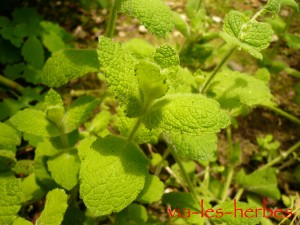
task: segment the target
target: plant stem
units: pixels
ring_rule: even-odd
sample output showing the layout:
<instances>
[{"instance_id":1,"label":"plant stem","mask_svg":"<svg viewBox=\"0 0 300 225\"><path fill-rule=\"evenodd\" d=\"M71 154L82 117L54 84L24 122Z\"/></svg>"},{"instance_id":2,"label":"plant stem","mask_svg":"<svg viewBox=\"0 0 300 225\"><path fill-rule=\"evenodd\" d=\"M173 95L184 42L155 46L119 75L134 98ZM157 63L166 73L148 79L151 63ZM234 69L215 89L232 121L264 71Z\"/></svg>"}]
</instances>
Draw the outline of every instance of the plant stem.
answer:
<instances>
[{"instance_id":1,"label":"plant stem","mask_svg":"<svg viewBox=\"0 0 300 225\"><path fill-rule=\"evenodd\" d=\"M238 192L236 194L234 198L235 199L238 201L239 201L244 191L243 187L242 189L241 187Z\"/></svg>"},{"instance_id":2,"label":"plant stem","mask_svg":"<svg viewBox=\"0 0 300 225\"><path fill-rule=\"evenodd\" d=\"M215 68L211 74L210 74L208 78L205 82L202 88L201 93L205 93L209 85L215 76L226 62L233 53L235 51L235 47L234 47L230 49L229 50L221 61Z\"/></svg>"},{"instance_id":3,"label":"plant stem","mask_svg":"<svg viewBox=\"0 0 300 225\"><path fill-rule=\"evenodd\" d=\"M232 165L230 165L228 171L227 177L226 178L225 185L223 190L221 202L224 202L226 200L228 193L228 191L230 187L233 177L234 171L234 166ZM229 146L229 153L232 153L233 149L232 134L231 129L229 126L226 130L227 141Z\"/></svg>"},{"instance_id":4,"label":"plant stem","mask_svg":"<svg viewBox=\"0 0 300 225\"><path fill-rule=\"evenodd\" d=\"M300 146L300 141L299 141L289 149L287 151L280 153L282 154L278 156L274 159L269 162L263 166L257 169L256 171L262 170L270 167L281 161L286 158L292 153L297 150Z\"/></svg>"},{"instance_id":5,"label":"plant stem","mask_svg":"<svg viewBox=\"0 0 300 225\"><path fill-rule=\"evenodd\" d=\"M15 91L22 92L24 89L24 87L19 84L18 83L7 78L2 75L0 75L0 83L2 83L2 84L15 90Z\"/></svg>"},{"instance_id":6,"label":"plant stem","mask_svg":"<svg viewBox=\"0 0 300 225\"><path fill-rule=\"evenodd\" d=\"M134 126L129 135L127 140L130 142L139 128L141 124L141 120L142 119L138 118Z\"/></svg>"},{"instance_id":7,"label":"plant stem","mask_svg":"<svg viewBox=\"0 0 300 225\"><path fill-rule=\"evenodd\" d=\"M226 179L225 185L223 190L221 202L224 202L226 200L228 193L233 177L234 171L234 167L232 166L230 166L229 169Z\"/></svg>"},{"instance_id":8,"label":"plant stem","mask_svg":"<svg viewBox=\"0 0 300 225\"><path fill-rule=\"evenodd\" d=\"M191 193L198 204L201 201L192 182L191 181L183 165L182 161L178 156L175 150L175 148L170 142L168 139L169 139L164 133L162 136L165 142L168 144L169 148L170 151L178 165L185 181L187 184Z\"/></svg>"},{"instance_id":9,"label":"plant stem","mask_svg":"<svg viewBox=\"0 0 300 225\"><path fill-rule=\"evenodd\" d=\"M279 108L275 106L265 106L268 108L271 110L272 110L282 116L289 120L298 124L299 126L300 124L300 120L296 117L290 114Z\"/></svg>"},{"instance_id":10,"label":"plant stem","mask_svg":"<svg viewBox=\"0 0 300 225\"><path fill-rule=\"evenodd\" d=\"M121 1L122 0L112 0L112 4L111 8L110 13L108 24L106 28L106 29L105 33L107 37L112 38L113 36L114 31L115 27L116 20L118 11Z\"/></svg>"}]
</instances>

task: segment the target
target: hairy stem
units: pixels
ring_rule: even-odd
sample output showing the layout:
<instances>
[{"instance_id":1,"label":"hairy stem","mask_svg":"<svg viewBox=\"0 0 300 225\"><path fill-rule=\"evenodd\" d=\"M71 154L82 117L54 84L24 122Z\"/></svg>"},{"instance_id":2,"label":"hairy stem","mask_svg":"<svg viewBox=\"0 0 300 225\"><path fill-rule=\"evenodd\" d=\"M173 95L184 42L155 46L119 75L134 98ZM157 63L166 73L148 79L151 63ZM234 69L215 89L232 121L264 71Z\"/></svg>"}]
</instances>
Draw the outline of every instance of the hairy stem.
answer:
<instances>
[{"instance_id":1,"label":"hairy stem","mask_svg":"<svg viewBox=\"0 0 300 225\"><path fill-rule=\"evenodd\" d=\"M183 165L181 158L179 158L175 150L175 147L171 144L170 143L169 138L164 134L163 133L162 137L164 141L168 144L169 148L170 151L178 165L185 181L187 184L191 193L198 204L200 201L200 199L195 188L188 175Z\"/></svg>"},{"instance_id":2,"label":"hairy stem","mask_svg":"<svg viewBox=\"0 0 300 225\"><path fill-rule=\"evenodd\" d=\"M2 75L0 75L0 83L6 86L11 88L16 91L21 92L24 90L24 87L19 84L18 83L7 78Z\"/></svg>"},{"instance_id":3,"label":"hairy stem","mask_svg":"<svg viewBox=\"0 0 300 225\"><path fill-rule=\"evenodd\" d=\"M235 50L235 47L234 47L230 49L229 50L221 61L215 68L211 74L209 76L205 82L202 88L201 92L204 93L206 92L209 85L215 76L227 61L231 55L232 55Z\"/></svg>"},{"instance_id":4,"label":"hairy stem","mask_svg":"<svg viewBox=\"0 0 300 225\"><path fill-rule=\"evenodd\" d=\"M273 106L266 106L266 107L282 116L287 119L298 124L299 126L300 124L300 120L296 117L292 115L277 107Z\"/></svg>"},{"instance_id":5,"label":"hairy stem","mask_svg":"<svg viewBox=\"0 0 300 225\"><path fill-rule=\"evenodd\" d=\"M105 33L107 37L112 38L114 33L116 20L119 7L120 6L121 0L112 0L112 4L109 17L108 25L107 25Z\"/></svg>"},{"instance_id":6,"label":"hairy stem","mask_svg":"<svg viewBox=\"0 0 300 225\"><path fill-rule=\"evenodd\" d=\"M297 150L300 146L300 141L299 141L289 149L286 151L281 153L281 155L277 156L277 157L266 164L255 171L262 170L268 168L285 159L286 158L292 153Z\"/></svg>"}]
</instances>

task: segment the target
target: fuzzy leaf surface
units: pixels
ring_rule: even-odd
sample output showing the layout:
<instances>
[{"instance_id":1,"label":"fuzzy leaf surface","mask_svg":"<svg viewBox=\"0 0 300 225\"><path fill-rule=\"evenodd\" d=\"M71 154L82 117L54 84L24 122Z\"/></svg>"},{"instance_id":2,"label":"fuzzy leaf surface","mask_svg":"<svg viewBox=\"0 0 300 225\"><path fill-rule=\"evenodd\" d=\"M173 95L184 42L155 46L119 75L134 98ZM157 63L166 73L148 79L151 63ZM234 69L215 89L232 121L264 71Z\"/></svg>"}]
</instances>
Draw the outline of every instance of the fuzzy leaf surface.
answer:
<instances>
[{"instance_id":1,"label":"fuzzy leaf surface","mask_svg":"<svg viewBox=\"0 0 300 225\"><path fill-rule=\"evenodd\" d=\"M21 217L18 217L15 221L14 219L13 225L31 225L33 224L29 221Z\"/></svg>"},{"instance_id":2,"label":"fuzzy leaf surface","mask_svg":"<svg viewBox=\"0 0 300 225\"><path fill-rule=\"evenodd\" d=\"M96 98L89 96L84 96L79 98L72 103L70 107L67 111L63 119L64 130L67 134L68 133L78 128L81 124L85 122L93 111L97 106L99 102Z\"/></svg>"},{"instance_id":3,"label":"fuzzy leaf surface","mask_svg":"<svg viewBox=\"0 0 300 225\"><path fill-rule=\"evenodd\" d=\"M47 60L42 72L42 83L50 87L57 87L61 86L65 84L69 81L83 76L87 74L87 73L96 72L99 70L99 63L97 59L97 54L95 50L81 50L69 49L67 50L61 50L56 52Z\"/></svg>"},{"instance_id":4,"label":"fuzzy leaf surface","mask_svg":"<svg viewBox=\"0 0 300 225\"><path fill-rule=\"evenodd\" d=\"M188 159L201 160L207 160L211 159L216 151L217 147L217 138L216 134L204 134L198 135L178 134L174 133L169 135L170 137L170 141L175 147L176 151L180 157Z\"/></svg>"},{"instance_id":5,"label":"fuzzy leaf surface","mask_svg":"<svg viewBox=\"0 0 300 225\"><path fill-rule=\"evenodd\" d=\"M12 117L11 116L10 122L19 130L23 132L27 133L44 137L50 137L59 136L60 132L56 125L49 120L48 120L45 112L34 109L28 108L18 112Z\"/></svg>"},{"instance_id":6,"label":"fuzzy leaf surface","mask_svg":"<svg viewBox=\"0 0 300 225\"><path fill-rule=\"evenodd\" d=\"M143 98L141 90L140 90L137 77L135 75L135 66L138 62L136 60L127 49L123 48L120 43L114 42L110 39L105 37L100 37L98 47L98 58L100 63L101 69L105 74L109 89L114 95L121 105L125 109L127 116L132 117L138 116L141 112L143 107Z\"/></svg>"},{"instance_id":7,"label":"fuzzy leaf surface","mask_svg":"<svg viewBox=\"0 0 300 225\"><path fill-rule=\"evenodd\" d=\"M149 32L159 37L165 37L166 33L172 31L174 27L173 15L171 9L167 6L160 0L123 0L120 7L121 11L139 19L142 24L147 28Z\"/></svg>"},{"instance_id":8,"label":"fuzzy leaf surface","mask_svg":"<svg viewBox=\"0 0 300 225\"><path fill-rule=\"evenodd\" d=\"M236 179L237 183L238 183L243 187L249 191L252 192L273 198L277 200L280 199L280 192L277 186L277 182L276 173L274 168L269 168L259 171L259 170L247 175L245 173L243 170L238 173Z\"/></svg>"},{"instance_id":9,"label":"fuzzy leaf surface","mask_svg":"<svg viewBox=\"0 0 300 225\"><path fill-rule=\"evenodd\" d=\"M238 11L231 11L225 16L223 30L225 31L220 33L221 37L232 46L235 46L248 52L252 55L257 58L262 59L262 55L260 51L266 48L270 45L271 39L272 39L273 31L271 27L268 23L260 22L254 21L256 20L251 21L247 16Z\"/></svg>"},{"instance_id":10,"label":"fuzzy leaf surface","mask_svg":"<svg viewBox=\"0 0 300 225\"><path fill-rule=\"evenodd\" d=\"M167 133L189 134L193 135L197 135L205 133L215 133L226 127L230 124L230 120L226 112L221 109L219 104L215 100L196 94L175 94L171 95L168 95L156 101L147 112L143 118L143 121L147 128L151 129L154 128L159 127Z\"/></svg>"},{"instance_id":11,"label":"fuzzy leaf surface","mask_svg":"<svg viewBox=\"0 0 300 225\"><path fill-rule=\"evenodd\" d=\"M0 121L0 149L14 149L17 144L18 146L21 142L21 140L16 130L9 126L4 123L1 123Z\"/></svg>"},{"instance_id":12,"label":"fuzzy leaf surface","mask_svg":"<svg viewBox=\"0 0 300 225\"><path fill-rule=\"evenodd\" d=\"M56 182L56 183L60 185L64 188L69 191L74 187L77 185L79 179L78 177L80 166L80 160L77 154L71 153L64 153L57 156L52 157L47 161L49 172L50 170L51 175Z\"/></svg>"},{"instance_id":13,"label":"fuzzy leaf surface","mask_svg":"<svg viewBox=\"0 0 300 225\"><path fill-rule=\"evenodd\" d=\"M0 224L7 225L8 225L12 224L17 215L18 212L21 207L20 195L21 193L21 179L17 179L12 173L1 173L0 178Z\"/></svg>"},{"instance_id":14,"label":"fuzzy leaf surface","mask_svg":"<svg viewBox=\"0 0 300 225\"><path fill-rule=\"evenodd\" d=\"M217 99L224 108L229 108L238 107L242 104L252 107L258 105L275 105L272 101L273 97L271 93L267 83L254 77L244 73L237 72L227 70L217 74L213 81L211 85L211 91L215 99Z\"/></svg>"},{"instance_id":15,"label":"fuzzy leaf surface","mask_svg":"<svg viewBox=\"0 0 300 225\"><path fill-rule=\"evenodd\" d=\"M92 151L87 151L80 170L80 194L85 204L94 216L98 216L107 215L113 212L119 212L133 202L144 187L145 180L148 173L147 166L147 161L144 155L140 150L138 146L122 138L109 135L102 139L99 139L92 144Z\"/></svg>"},{"instance_id":16,"label":"fuzzy leaf surface","mask_svg":"<svg viewBox=\"0 0 300 225\"><path fill-rule=\"evenodd\" d=\"M67 203L67 199L68 197L64 190L60 189L55 189L47 193L45 207L41 214L41 215L37 220L36 225L60 225L63 220L64 215L68 206Z\"/></svg>"},{"instance_id":17,"label":"fuzzy leaf surface","mask_svg":"<svg viewBox=\"0 0 300 225\"><path fill-rule=\"evenodd\" d=\"M265 6L264 7L262 12L265 13L269 13L267 12L274 14L278 14L280 10L280 0L269 0Z\"/></svg>"}]
</instances>

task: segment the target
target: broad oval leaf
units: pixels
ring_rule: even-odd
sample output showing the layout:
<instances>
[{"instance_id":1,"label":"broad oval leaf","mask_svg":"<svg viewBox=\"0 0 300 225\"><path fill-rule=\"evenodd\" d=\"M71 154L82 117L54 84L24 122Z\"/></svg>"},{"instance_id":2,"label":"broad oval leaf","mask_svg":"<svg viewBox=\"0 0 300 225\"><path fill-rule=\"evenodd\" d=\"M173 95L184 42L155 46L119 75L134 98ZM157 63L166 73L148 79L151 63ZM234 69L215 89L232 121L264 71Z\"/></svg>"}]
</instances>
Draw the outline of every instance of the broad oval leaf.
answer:
<instances>
[{"instance_id":1,"label":"broad oval leaf","mask_svg":"<svg viewBox=\"0 0 300 225\"><path fill-rule=\"evenodd\" d=\"M173 15L171 9L167 6L160 0L122 0L120 10L139 19L144 26L149 30L149 32L159 37L165 37L166 33L172 31L174 27Z\"/></svg>"},{"instance_id":2,"label":"broad oval leaf","mask_svg":"<svg viewBox=\"0 0 300 225\"><path fill-rule=\"evenodd\" d=\"M99 63L97 59L97 54L95 50L88 50L70 49L65 50L61 50L54 53L47 61L43 68L42 79L42 83L50 87L57 87L61 86L65 84L71 80L81 77L91 72L97 72L99 69Z\"/></svg>"},{"instance_id":3,"label":"broad oval leaf","mask_svg":"<svg viewBox=\"0 0 300 225\"><path fill-rule=\"evenodd\" d=\"M230 119L226 112L221 109L219 103L202 95L194 94L175 94L171 95L167 95L154 103L143 118L144 125L150 129L159 127L167 133L174 133L196 135L207 133L215 133L220 131L220 129L225 128L230 124Z\"/></svg>"},{"instance_id":4,"label":"broad oval leaf","mask_svg":"<svg viewBox=\"0 0 300 225\"><path fill-rule=\"evenodd\" d=\"M92 144L92 149L88 151L84 151L85 156L80 171L80 194L85 204L94 216L100 216L107 215L113 212L119 212L133 202L144 187L145 180L148 173L147 166L147 161L144 155L137 145L129 142L123 138L109 135L102 139L99 139Z\"/></svg>"}]
</instances>

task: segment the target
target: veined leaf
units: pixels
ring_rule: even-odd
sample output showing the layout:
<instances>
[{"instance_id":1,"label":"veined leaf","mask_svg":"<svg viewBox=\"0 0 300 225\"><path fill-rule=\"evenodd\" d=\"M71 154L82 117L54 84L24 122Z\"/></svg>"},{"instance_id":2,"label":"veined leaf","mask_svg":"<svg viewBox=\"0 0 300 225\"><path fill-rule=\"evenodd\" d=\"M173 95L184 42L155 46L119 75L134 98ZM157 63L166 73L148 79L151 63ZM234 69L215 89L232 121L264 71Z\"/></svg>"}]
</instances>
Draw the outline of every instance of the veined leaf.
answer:
<instances>
[{"instance_id":1,"label":"veined leaf","mask_svg":"<svg viewBox=\"0 0 300 225\"><path fill-rule=\"evenodd\" d=\"M293 0L280 0L280 2L281 6L285 6L286 5L290 6L295 9L295 10L299 12L299 6L297 2Z\"/></svg>"},{"instance_id":2,"label":"veined leaf","mask_svg":"<svg viewBox=\"0 0 300 225\"><path fill-rule=\"evenodd\" d=\"M144 187L145 180L148 173L147 168L147 160L137 145L133 144L122 138L108 135L103 139L99 139L92 144L92 151L84 151L85 156L80 171L80 194L85 204L94 216L98 216L107 215L113 212L119 212L133 202Z\"/></svg>"},{"instance_id":3,"label":"veined leaf","mask_svg":"<svg viewBox=\"0 0 300 225\"><path fill-rule=\"evenodd\" d=\"M243 14L237 11L230 11L226 16L224 22L223 30L220 34L223 39L231 45L235 46L248 52L252 55L257 58L262 59L262 55L261 55L260 51L268 47L271 41L272 37L273 31L271 27L268 23L253 21L251 20Z\"/></svg>"},{"instance_id":4,"label":"veined leaf","mask_svg":"<svg viewBox=\"0 0 300 225\"><path fill-rule=\"evenodd\" d=\"M67 204L67 197L68 197L64 190L60 189L55 189L47 193L45 207L41 214L41 216L37 219L36 224L37 225L60 225L62 221L68 205Z\"/></svg>"},{"instance_id":5,"label":"veined leaf","mask_svg":"<svg viewBox=\"0 0 300 225\"><path fill-rule=\"evenodd\" d=\"M167 44L165 44L156 49L156 50L153 56L154 61L163 69L175 66L178 66L180 62L179 59L179 57L174 48Z\"/></svg>"},{"instance_id":6,"label":"veined leaf","mask_svg":"<svg viewBox=\"0 0 300 225\"><path fill-rule=\"evenodd\" d=\"M35 135L46 137L52 137L59 136L60 132L56 125L49 120L48 120L45 112L34 109L28 108L27 109L17 112L10 120L13 125L19 130L23 132Z\"/></svg>"},{"instance_id":7,"label":"veined leaf","mask_svg":"<svg viewBox=\"0 0 300 225\"><path fill-rule=\"evenodd\" d=\"M155 51L155 47L148 42L143 39L134 38L127 41L123 44L124 48L128 49L131 53L134 56L138 59L144 59L150 57Z\"/></svg>"},{"instance_id":8,"label":"veined leaf","mask_svg":"<svg viewBox=\"0 0 300 225\"><path fill-rule=\"evenodd\" d=\"M22 48L22 55L23 55L26 62L30 64L39 69L41 69L44 63L44 50L42 45L40 41L34 36L30 37L29 37L24 44Z\"/></svg>"},{"instance_id":9,"label":"veined leaf","mask_svg":"<svg viewBox=\"0 0 300 225\"><path fill-rule=\"evenodd\" d=\"M135 75L135 66L138 62L136 60L127 49L123 48L120 43L113 42L112 40L104 37L99 38L98 52L98 56L101 68L101 70L105 73L107 82L110 90L115 96L125 110L128 117L136 117L142 112L143 108L143 98L141 90L140 90L137 78Z\"/></svg>"},{"instance_id":10,"label":"veined leaf","mask_svg":"<svg viewBox=\"0 0 300 225\"><path fill-rule=\"evenodd\" d=\"M57 156L54 156L50 158L47 162L49 171L50 171L51 175L56 182L58 184L64 188L69 191L77 185L79 178L80 160L76 153L64 153Z\"/></svg>"},{"instance_id":11,"label":"veined leaf","mask_svg":"<svg viewBox=\"0 0 300 225\"><path fill-rule=\"evenodd\" d=\"M265 13L269 12L276 15L279 13L280 9L280 0L269 0L262 10L263 13Z\"/></svg>"},{"instance_id":12,"label":"veined leaf","mask_svg":"<svg viewBox=\"0 0 300 225\"><path fill-rule=\"evenodd\" d=\"M269 168L259 171L259 170L247 175L245 173L243 170L238 173L236 177L236 182L249 191L252 192L273 198L277 200L280 198L280 192L277 186L277 180L275 170L274 168Z\"/></svg>"},{"instance_id":13,"label":"veined leaf","mask_svg":"<svg viewBox=\"0 0 300 225\"><path fill-rule=\"evenodd\" d=\"M244 104L250 107L253 107L257 105L275 105L272 101L273 97L267 84L267 83L254 77L247 74L242 73L235 71L224 70L224 72L218 73L211 84L210 88L211 94L215 99L219 101L223 108L230 108L239 107Z\"/></svg>"},{"instance_id":14,"label":"veined leaf","mask_svg":"<svg viewBox=\"0 0 300 225\"><path fill-rule=\"evenodd\" d=\"M69 81L83 76L91 72L97 72L99 69L99 63L97 59L97 54L95 50L89 50L69 49L67 50L61 50L54 53L52 55L47 61L43 69L42 83L51 87L57 87L61 86L65 84Z\"/></svg>"},{"instance_id":15,"label":"veined leaf","mask_svg":"<svg viewBox=\"0 0 300 225\"><path fill-rule=\"evenodd\" d=\"M33 224L29 221L23 218L19 217L15 220L14 221L12 225L31 225Z\"/></svg>"},{"instance_id":16,"label":"veined leaf","mask_svg":"<svg viewBox=\"0 0 300 225\"><path fill-rule=\"evenodd\" d=\"M212 99L207 98L201 95L193 94L174 94L172 95L168 95L156 101L151 107L143 118L143 121L147 128L151 129L154 128L159 127L167 133L172 133L196 135L207 133L212 133L219 132L223 128L227 127L230 123L230 120L227 114L221 109L219 104Z\"/></svg>"},{"instance_id":17,"label":"veined leaf","mask_svg":"<svg viewBox=\"0 0 300 225\"><path fill-rule=\"evenodd\" d=\"M176 151L180 157L188 159L201 160L208 160L212 158L216 152L217 148L217 138L216 134L204 134L198 135L178 134L174 133L167 135L170 137L170 141L175 147Z\"/></svg>"},{"instance_id":18,"label":"veined leaf","mask_svg":"<svg viewBox=\"0 0 300 225\"><path fill-rule=\"evenodd\" d=\"M21 206L20 193L21 195L21 179L17 179L12 173L1 173L0 176L0 224L7 225L8 225L12 224L15 218L17 218L17 214Z\"/></svg>"},{"instance_id":19,"label":"veined leaf","mask_svg":"<svg viewBox=\"0 0 300 225\"><path fill-rule=\"evenodd\" d=\"M65 117L64 115L63 122L64 130L67 134L68 133L78 128L78 126L84 123L88 118L93 111L97 106L99 102L98 100L93 97L89 96L83 96L74 101L66 112Z\"/></svg>"},{"instance_id":20,"label":"veined leaf","mask_svg":"<svg viewBox=\"0 0 300 225\"><path fill-rule=\"evenodd\" d=\"M0 122L0 149L15 149L15 146L19 145L21 143L21 139L20 139L19 135L15 129L5 124Z\"/></svg>"},{"instance_id":21,"label":"veined leaf","mask_svg":"<svg viewBox=\"0 0 300 225\"><path fill-rule=\"evenodd\" d=\"M144 26L149 30L149 32L159 37L165 37L166 33L172 31L174 27L174 23L173 19L172 12L169 7L168 7L160 0L122 0L120 10L139 19Z\"/></svg>"}]
</instances>

